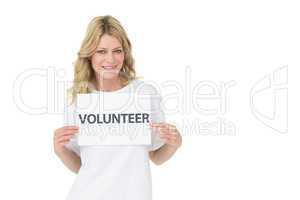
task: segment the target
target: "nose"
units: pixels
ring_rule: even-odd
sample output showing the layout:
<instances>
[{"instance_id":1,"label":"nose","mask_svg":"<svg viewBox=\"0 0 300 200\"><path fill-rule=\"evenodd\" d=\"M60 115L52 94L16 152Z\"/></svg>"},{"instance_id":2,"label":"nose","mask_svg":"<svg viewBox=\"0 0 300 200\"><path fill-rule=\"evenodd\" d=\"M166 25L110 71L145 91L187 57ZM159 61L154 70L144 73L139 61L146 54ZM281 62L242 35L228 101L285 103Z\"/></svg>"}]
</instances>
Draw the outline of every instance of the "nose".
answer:
<instances>
[{"instance_id":1,"label":"nose","mask_svg":"<svg viewBox=\"0 0 300 200\"><path fill-rule=\"evenodd\" d=\"M114 64L115 60L114 56L113 56L112 52L108 52L110 53L107 53L105 61L106 60L108 63L113 64Z\"/></svg>"}]
</instances>

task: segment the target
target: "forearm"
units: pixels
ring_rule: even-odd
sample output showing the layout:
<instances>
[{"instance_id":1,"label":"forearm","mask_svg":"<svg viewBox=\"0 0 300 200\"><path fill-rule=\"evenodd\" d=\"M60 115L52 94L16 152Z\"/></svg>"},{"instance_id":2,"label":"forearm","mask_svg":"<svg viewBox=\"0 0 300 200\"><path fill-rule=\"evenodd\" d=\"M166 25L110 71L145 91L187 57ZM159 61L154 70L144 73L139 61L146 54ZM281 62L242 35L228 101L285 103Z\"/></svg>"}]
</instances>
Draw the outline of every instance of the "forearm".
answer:
<instances>
[{"instance_id":1,"label":"forearm","mask_svg":"<svg viewBox=\"0 0 300 200\"><path fill-rule=\"evenodd\" d=\"M173 146L166 144L157 150L156 151L150 152L150 157L153 162L157 165L161 165L162 164L168 160L174 155L178 148L178 147Z\"/></svg>"},{"instance_id":2,"label":"forearm","mask_svg":"<svg viewBox=\"0 0 300 200\"><path fill-rule=\"evenodd\" d=\"M73 172L77 174L81 166L81 160L79 156L75 153L67 149L64 150L59 152L56 152L56 154L67 168L71 170Z\"/></svg>"}]
</instances>

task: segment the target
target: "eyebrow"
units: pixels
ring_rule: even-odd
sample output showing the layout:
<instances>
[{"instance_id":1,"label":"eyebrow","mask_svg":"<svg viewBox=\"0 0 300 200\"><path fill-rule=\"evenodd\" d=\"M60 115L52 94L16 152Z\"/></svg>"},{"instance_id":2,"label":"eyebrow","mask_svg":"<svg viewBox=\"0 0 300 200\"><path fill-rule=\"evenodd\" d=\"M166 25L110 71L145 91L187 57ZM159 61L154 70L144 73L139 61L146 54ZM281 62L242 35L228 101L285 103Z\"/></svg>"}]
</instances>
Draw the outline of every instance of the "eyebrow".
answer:
<instances>
[{"instance_id":1,"label":"eyebrow","mask_svg":"<svg viewBox=\"0 0 300 200\"><path fill-rule=\"evenodd\" d=\"M113 50L119 49L123 47L115 47L117 48L113 48ZM97 50L101 49L105 49L106 50L108 48L101 48L101 47Z\"/></svg>"}]
</instances>

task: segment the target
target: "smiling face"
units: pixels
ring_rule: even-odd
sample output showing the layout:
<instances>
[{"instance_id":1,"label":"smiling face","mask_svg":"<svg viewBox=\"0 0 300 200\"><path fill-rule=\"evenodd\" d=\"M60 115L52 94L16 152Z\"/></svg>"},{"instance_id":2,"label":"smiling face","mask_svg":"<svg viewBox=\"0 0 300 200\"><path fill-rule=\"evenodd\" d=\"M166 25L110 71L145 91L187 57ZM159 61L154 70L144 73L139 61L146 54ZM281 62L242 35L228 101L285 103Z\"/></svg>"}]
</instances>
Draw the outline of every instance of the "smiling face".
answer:
<instances>
[{"instance_id":1,"label":"smiling face","mask_svg":"<svg viewBox=\"0 0 300 200\"><path fill-rule=\"evenodd\" d=\"M115 79L119 77L119 73L123 65L124 59L124 52L121 44L118 39L114 37L107 34L104 34L100 39L100 41L97 47L96 52L92 55L91 59L92 67L95 72L100 78L107 79Z\"/></svg>"}]
</instances>

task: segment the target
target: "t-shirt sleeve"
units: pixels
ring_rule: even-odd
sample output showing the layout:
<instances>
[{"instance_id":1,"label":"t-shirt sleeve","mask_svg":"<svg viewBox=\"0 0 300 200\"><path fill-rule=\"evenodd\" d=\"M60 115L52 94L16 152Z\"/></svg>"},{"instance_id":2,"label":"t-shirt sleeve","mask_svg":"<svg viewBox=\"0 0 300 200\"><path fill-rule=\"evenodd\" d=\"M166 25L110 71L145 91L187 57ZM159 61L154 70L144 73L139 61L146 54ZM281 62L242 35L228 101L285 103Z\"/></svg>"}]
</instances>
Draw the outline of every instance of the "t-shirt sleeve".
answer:
<instances>
[{"instance_id":1,"label":"t-shirt sleeve","mask_svg":"<svg viewBox=\"0 0 300 200\"><path fill-rule=\"evenodd\" d=\"M69 103L65 103L63 117L63 126L69 126L78 125L76 124L75 113L75 108L74 104L68 105L67 104ZM74 152L79 156L80 156L80 148L77 141L78 141L77 139L78 135L76 133L65 146L68 149Z\"/></svg>"},{"instance_id":2,"label":"t-shirt sleeve","mask_svg":"<svg viewBox=\"0 0 300 200\"><path fill-rule=\"evenodd\" d=\"M162 99L161 95L156 91L155 90L155 94L151 97L151 122L154 123L158 123L165 122L165 115L163 111L161 103ZM158 132L152 130L151 133L151 139L152 144L149 146L148 151L153 151L158 149L164 145L164 141L160 138Z\"/></svg>"}]
</instances>

